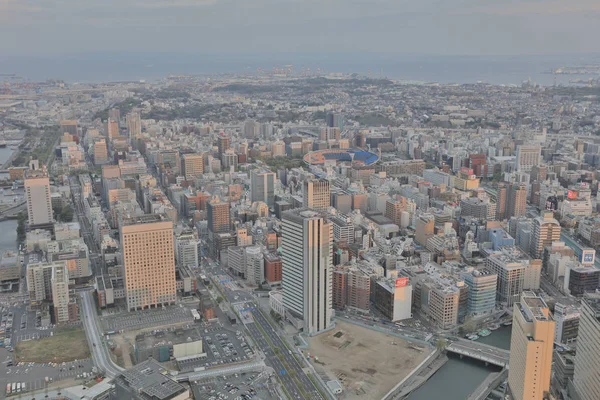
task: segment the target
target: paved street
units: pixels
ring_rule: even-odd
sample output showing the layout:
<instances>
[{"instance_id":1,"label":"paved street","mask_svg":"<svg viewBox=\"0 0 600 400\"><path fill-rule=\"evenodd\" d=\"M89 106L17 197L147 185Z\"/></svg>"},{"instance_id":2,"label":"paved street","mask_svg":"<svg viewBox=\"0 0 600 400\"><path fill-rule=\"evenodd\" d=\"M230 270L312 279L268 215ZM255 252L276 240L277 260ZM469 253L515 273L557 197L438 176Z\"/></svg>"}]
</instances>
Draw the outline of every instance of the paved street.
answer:
<instances>
[{"instance_id":1,"label":"paved street","mask_svg":"<svg viewBox=\"0 0 600 400\"><path fill-rule=\"evenodd\" d=\"M294 399L323 399L321 395L304 371L294 355L289 353L282 339L261 313L256 310L255 300L253 295L241 289L233 277L226 273L216 262L208 261L207 272L220 287L230 303L235 304L236 309L241 310L240 315L241 320L249 331L256 345L266 357L265 363L273 368L279 380L283 385L287 394ZM267 337L262 333L266 331Z\"/></svg>"},{"instance_id":2,"label":"paved street","mask_svg":"<svg viewBox=\"0 0 600 400\"><path fill-rule=\"evenodd\" d=\"M295 399L322 399L322 397L317 389L308 377L294 356L288 352L287 348L278 334L260 312L256 310L255 305L251 302L244 312L251 314L253 322L249 322L248 317L244 318L246 322L246 327L250 332L255 342L259 348L266 356L266 364L273 368L279 379L282 383L288 395Z\"/></svg>"},{"instance_id":3,"label":"paved street","mask_svg":"<svg viewBox=\"0 0 600 400\"><path fill-rule=\"evenodd\" d=\"M70 177L69 180L71 190L73 198L73 202L77 219L80 225L80 233L89 249L91 266L94 274L100 274L104 272L100 270L101 266L99 258L100 250L98 244L94 239L90 223L85 214L82 203L81 190L79 183L75 177Z\"/></svg>"},{"instance_id":4,"label":"paved street","mask_svg":"<svg viewBox=\"0 0 600 400\"><path fill-rule=\"evenodd\" d=\"M99 368L100 371L104 371L106 377L111 379L118 375L124 369L116 365L111 359L107 349L99 332L99 327L95 310L95 306L92 301L90 292L80 292L82 308L81 306L81 312L86 334L95 365Z\"/></svg>"}]
</instances>

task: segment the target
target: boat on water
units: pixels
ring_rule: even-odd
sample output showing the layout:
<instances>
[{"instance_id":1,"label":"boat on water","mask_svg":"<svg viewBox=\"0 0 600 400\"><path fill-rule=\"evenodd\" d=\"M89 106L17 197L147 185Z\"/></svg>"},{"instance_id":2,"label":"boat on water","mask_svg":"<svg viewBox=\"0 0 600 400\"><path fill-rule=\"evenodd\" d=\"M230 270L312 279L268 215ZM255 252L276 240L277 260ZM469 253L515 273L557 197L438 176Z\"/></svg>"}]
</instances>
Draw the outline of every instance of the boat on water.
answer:
<instances>
[{"instance_id":1,"label":"boat on water","mask_svg":"<svg viewBox=\"0 0 600 400\"><path fill-rule=\"evenodd\" d=\"M491 335L491 331L487 329L484 329L478 332L479 336L483 337L487 337L487 336Z\"/></svg>"},{"instance_id":2,"label":"boat on water","mask_svg":"<svg viewBox=\"0 0 600 400\"><path fill-rule=\"evenodd\" d=\"M504 326L510 326L512 325L512 321L507 321L502 324Z\"/></svg>"},{"instance_id":3,"label":"boat on water","mask_svg":"<svg viewBox=\"0 0 600 400\"><path fill-rule=\"evenodd\" d=\"M489 330L494 331L500 328L500 325L497 323L492 323L488 328Z\"/></svg>"},{"instance_id":4,"label":"boat on water","mask_svg":"<svg viewBox=\"0 0 600 400\"><path fill-rule=\"evenodd\" d=\"M474 341L480 338L479 337L479 336L475 334L471 334L466 336L467 338L468 339Z\"/></svg>"}]
</instances>

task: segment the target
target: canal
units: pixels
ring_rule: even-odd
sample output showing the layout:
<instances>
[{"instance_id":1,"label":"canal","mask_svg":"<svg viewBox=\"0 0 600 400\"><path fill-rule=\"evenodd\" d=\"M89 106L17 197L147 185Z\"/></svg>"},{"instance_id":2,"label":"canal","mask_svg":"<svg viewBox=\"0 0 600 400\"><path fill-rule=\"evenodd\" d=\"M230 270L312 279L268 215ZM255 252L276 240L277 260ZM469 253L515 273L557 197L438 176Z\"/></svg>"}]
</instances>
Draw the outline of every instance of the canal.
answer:
<instances>
[{"instance_id":1,"label":"canal","mask_svg":"<svg viewBox=\"0 0 600 400\"><path fill-rule=\"evenodd\" d=\"M411 394L408 398L410 400L430 400L434 399L455 400L464 400L472 393L491 372L497 372L501 369L493 366L486 367L482 362L468 359L461 359L457 356L449 355L449 361L439 370L422 386ZM501 327L490 335L479 339L480 342L490 345L505 349L509 349L510 345L511 327Z\"/></svg>"}]
</instances>

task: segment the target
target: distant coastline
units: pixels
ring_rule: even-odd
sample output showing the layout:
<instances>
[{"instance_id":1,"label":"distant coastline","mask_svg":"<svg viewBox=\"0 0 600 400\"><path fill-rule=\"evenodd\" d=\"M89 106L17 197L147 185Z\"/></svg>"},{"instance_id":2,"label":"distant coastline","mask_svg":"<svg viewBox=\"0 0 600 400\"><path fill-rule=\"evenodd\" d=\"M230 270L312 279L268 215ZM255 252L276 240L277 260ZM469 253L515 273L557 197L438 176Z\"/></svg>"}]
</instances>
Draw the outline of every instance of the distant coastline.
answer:
<instances>
[{"instance_id":1,"label":"distant coastline","mask_svg":"<svg viewBox=\"0 0 600 400\"><path fill-rule=\"evenodd\" d=\"M0 79L12 79L7 75L14 74L32 81L42 81L48 79L59 79L69 82L96 83L101 82L161 79L171 74L206 74L255 72L260 68L266 70L292 63L295 72L309 68L313 72L319 70L323 73L334 72L353 73L380 78L385 77L398 80L466 84L480 81L493 84L518 85L529 79L534 83L547 86L554 84L555 77L549 71L559 68L583 65L600 64L600 54L580 55L524 56L452 56L418 55L344 54L204 54L169 53L91 53L87 54L27 56L17 55L7 55L0 58ZM557 75L557 84L569 84L570 75Z\"/></svg>"}]
</instances>

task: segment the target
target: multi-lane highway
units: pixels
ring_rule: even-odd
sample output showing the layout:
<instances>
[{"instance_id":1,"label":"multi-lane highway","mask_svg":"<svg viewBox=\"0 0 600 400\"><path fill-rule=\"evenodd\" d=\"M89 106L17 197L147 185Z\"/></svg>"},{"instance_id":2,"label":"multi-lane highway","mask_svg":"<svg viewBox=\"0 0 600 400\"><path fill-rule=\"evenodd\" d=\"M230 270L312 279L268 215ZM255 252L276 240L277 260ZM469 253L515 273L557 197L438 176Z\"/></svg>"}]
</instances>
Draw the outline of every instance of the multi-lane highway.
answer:
<instances>
[{"instance_id":1,"label":"multi-lane highway","mask_svg":"<svg viewBox=\"0 0 600 400\"><path fill-rule=\"evenodd\" d=\"M305 399L323 399L322 395L303 369L301 365L285 344L282 338L261 312L257 308L252 295L241 289L233 278L216 263L212 261L208 261L205 266L208 274L212 276L214 282L219 286L227 301L237 308L238 312L245 313L249 318L241 318L257 346L266 357L265 363L274 369L287 395L296 400Z\"/></svg>"},{"instance_id":2,"label":"multi-lane highway","mask_svg":"<svg viewBox=\"0 0 600 400\"><path fill-rule=\"evenodd\" d=\"M99 323L93 302L89 291L80 292L82 309L83 322L95 365L101 370L105 372L106 377L112 379L121 373L124 369L114 363L110 357L110 355L102 340L102 334L99 328Z\"/></svg>"},{"instance_id":3,"label":"multi-lane highway","mask_svg":"<svg viewBox=\"0 0 600 400\"><path fill-rule=\"evenodd\" d=\"M251 318L242 318L246 327L251 334L258 348L265 354L266 358L265 363L269 366L273 368L283 386L286 393L293 399L323 399L319 391L308 377L294 356L286 346L281 338L276 331L256 307L255 303L247 303L240 306L242 309L241 313L245 313L250 314Z\"/></svg>"}]
</instances>

